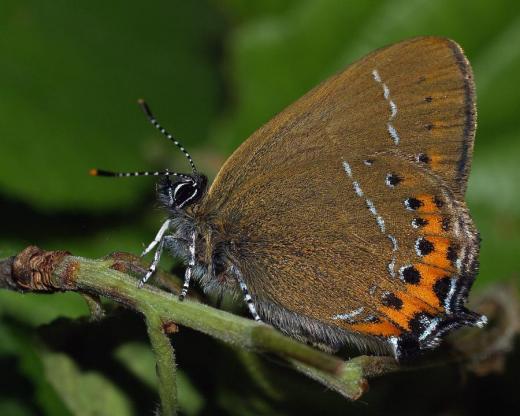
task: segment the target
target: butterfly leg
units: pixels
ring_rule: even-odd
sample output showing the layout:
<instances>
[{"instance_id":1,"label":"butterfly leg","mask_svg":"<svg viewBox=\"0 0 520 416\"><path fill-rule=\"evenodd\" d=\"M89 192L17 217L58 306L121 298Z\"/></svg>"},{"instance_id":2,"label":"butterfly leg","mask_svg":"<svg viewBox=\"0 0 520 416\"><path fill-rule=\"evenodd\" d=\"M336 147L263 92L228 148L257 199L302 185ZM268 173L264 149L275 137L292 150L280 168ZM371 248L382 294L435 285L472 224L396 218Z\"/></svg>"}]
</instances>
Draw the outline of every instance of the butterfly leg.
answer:
<instances>
[{"instance_id":1,"label":"butterfly leg","mask_svg":"<svg viewBox=\"0 0 520 416\"><path fill-rule=\"evenodd\" d=\"M186 296L188 291L192 273L192 270L195 264L195 256L196 234L195 230L192 234L192 239L191 243L189 247L189 252L190 254L188 266L185 271L185 274L183 287L179 296L179 300L183 300Z\"/></svg>"},{"instance_id":2,"label":"butterfly leg","mask_svg":"<svg viewBox=\"0 0 520 416\"><path fill-rule=\"evenodd\" d=\"M142 257L152 251L154 247L162 241L164 235L168 229L170 225L171 221L170 218L163 223L154 239L146 248L142 253L141 255Z\"/></svg>"},{"instance_id":3,"label":"butterfly leg","mask_svg":"<svg viewBox=\"0 0 520 416\"><path fill-rule=\"evenodd\" d=\"M261 319L257 311L254 303L251 296L250 297L249 291L245 282L244 281L240 272L236 267L232 266L231 269L237 280L244 297L244 301L245 301L248 307L250 313L254 320L261 323Z\"/></svg>"},{"instance_id":4,"label":"butterfly leg","mask_svg":"<svg viewBox=\"0 0 520 416\"><path fill-rule=\"evenodd\" d=\"M159 263L162 252L164 245L164 241L161 237L161 239L158 244L157 248L154 255L154 259L149 267L147 272L144 277L140 280L138 285L141 289L144 285L154 273Z\"/></svg>"}]
</instances>

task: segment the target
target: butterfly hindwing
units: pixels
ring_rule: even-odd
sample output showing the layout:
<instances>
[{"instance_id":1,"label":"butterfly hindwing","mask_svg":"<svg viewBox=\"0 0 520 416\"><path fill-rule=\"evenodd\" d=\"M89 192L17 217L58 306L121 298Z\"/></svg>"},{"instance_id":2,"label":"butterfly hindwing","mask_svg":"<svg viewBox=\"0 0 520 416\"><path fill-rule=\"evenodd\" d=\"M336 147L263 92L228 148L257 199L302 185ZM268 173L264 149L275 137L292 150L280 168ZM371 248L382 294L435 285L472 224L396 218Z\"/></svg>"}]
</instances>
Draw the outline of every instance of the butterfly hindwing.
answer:
<instances>
[{"instance_id":1,"label":"butterfly hindwing","mask_svg":"<svg viewBox=\"0 0 520 416\"><path fill-rule=\"evenodd\" d=\"M475 109L471 70L458 45L447 39L427 37L409 40L374 52L320 85L285 110L256 132L227 160L201 204L201 212L222 229L233 243L229 251L229 261L239 268L264 319L293 335L334 346L352 338L351 334L388 341L397 356L406 354L405 350L433 347L443 332L464 324L475 324L479 319L465 310L463 305L477 269L478 237L463 201L473 148Z\"/></svg>"}]
</instances>

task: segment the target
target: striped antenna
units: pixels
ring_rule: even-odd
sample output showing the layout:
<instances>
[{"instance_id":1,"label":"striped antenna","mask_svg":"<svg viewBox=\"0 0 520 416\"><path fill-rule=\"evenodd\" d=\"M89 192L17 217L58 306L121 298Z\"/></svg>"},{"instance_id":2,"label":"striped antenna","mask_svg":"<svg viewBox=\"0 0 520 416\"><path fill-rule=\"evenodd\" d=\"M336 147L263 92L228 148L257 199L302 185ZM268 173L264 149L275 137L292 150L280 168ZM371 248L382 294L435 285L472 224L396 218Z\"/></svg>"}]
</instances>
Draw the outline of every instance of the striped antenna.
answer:
<instances>
[{"instance_id":1,"label":"striped antenna","mask_svg":"<svg viewBox=\"0 0 520 416\"><path fill-rule=\"evenodd\" d=\"M177 140L159 124L153 115L149 107L143 99L139 99L138 103L149 120L152 125L157 128L160 132L177 146L184 154L188 160L192 168L193 173L196 174L197 170L193 161L190 155L187 151L178 140Z\"/></svg>"},{"instance_id":2,"label":"striped antenna","mask_svg":"<svg viewBox=\"0 0 520 416\"><path fill-rule=\"evenodd\" d=\"M183 178L192 178L188 175L172 172L167 170L161 171L152 171L130 172L115 172L97 169L91 169L88 173L92 176L115 177L126 177L149 176L175 176Z\"/></svg>"}]
</instances>

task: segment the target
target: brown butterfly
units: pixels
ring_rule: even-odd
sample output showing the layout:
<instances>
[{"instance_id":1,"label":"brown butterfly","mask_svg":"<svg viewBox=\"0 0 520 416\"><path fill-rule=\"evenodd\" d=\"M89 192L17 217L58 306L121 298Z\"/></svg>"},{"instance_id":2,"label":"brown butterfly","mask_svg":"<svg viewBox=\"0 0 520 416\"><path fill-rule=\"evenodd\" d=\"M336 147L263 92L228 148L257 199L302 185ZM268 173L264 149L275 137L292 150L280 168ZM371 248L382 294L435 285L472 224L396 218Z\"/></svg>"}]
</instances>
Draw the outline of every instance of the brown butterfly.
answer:
<instances>
[{"instance_id":1,"label":"brown butterfly","mask_svg":"<svg viewBox=\"0 0 520 416\"><path fill-rule=\"evenodd\" d=\"M459 45L445 38L425 37L406 41L375 51L313 89L254 133L228 159L208 190L206 176L199 174L187 150L159 125L144 102L140 102L152 123L185 153L193 169L188 175L168 171L121 173L94 170L92 174L102 176L164 175L157 188L160 202L168 209L169 217L143 255L155 249L155 258L141 284L154 273L164 248L187 261L183 299L193 276L208 291L242 293L253 319L265 321L297 339L335 350L349 343L378 352L389 352L399 359L439 345L442 334L465 325L483 327L487 318L467 310L464 305L478 269L479 236L464 201L473 148L476 120L475 97L471 68Z\"/></svg>"}]
</instances>

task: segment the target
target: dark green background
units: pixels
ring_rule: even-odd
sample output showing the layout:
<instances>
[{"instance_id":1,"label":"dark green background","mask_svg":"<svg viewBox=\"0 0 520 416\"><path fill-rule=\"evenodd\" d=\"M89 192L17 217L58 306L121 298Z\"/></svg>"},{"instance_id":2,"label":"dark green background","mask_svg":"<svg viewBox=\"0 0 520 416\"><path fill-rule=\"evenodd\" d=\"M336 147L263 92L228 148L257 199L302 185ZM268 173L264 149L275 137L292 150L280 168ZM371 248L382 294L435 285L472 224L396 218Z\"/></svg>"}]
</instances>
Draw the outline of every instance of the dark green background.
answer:
<instances>
[{"instance_id":1,"label":"dark green background","mask_svg":"<svg viewBox=\"0 0 520 416\"><path fill-rule=\"evenodd\" d=\"M412 36L430 34L452 37L463 46L474 68L478 98L478 130L467 200L483 238L478 289L493 281L516 278L520 245L520 126L520 3L513 1L394 0L380 1L249 1L245 0L199 1L37 1L3 0L0 6L0 257L10 256L31 243L47 249L66 249L83 256L99 257L116 250L136 253L153 237L163 216L154 207L151 179L107 180L87 176L90 167L130 170L168 167L185 171L189 168L177 150L153 130L137 107L136 98L146 98L163 124L181 138L201 170L213 176L227 156L260 125L323 79L375 48ZM47 296L21 295L0 291L0 414L151 414L156 402L153 358L147 347L144 328L139 318L123 312L101 324L81 324L62 319L87 315L81 297L70 294ZM181 373L180 398L185 414L332 414L336 412L373 413L385 408L395 413L414 413L417 401L407 399L410 389L436 412L447 410L468 413L490 394L495 401L516 400L503 389L512 375L464 384L454 372L378 379L363 403L349 404L323 388L269 363L264 370L246 364L251 357L240 357L222 345L186 330L176 336ZM433 378L450 376L445 387L432 390ZM266 387L262 371L276 384Z\"/></svg>"}]
</instances>

